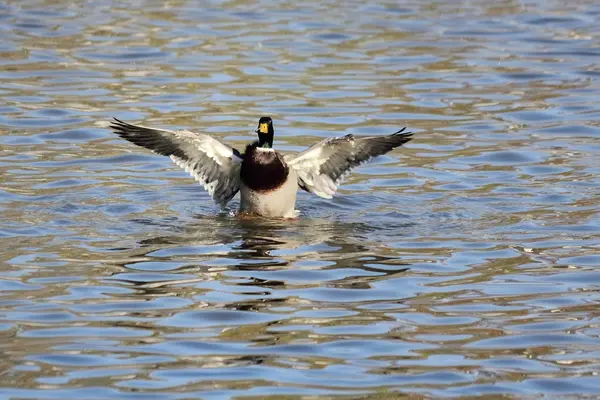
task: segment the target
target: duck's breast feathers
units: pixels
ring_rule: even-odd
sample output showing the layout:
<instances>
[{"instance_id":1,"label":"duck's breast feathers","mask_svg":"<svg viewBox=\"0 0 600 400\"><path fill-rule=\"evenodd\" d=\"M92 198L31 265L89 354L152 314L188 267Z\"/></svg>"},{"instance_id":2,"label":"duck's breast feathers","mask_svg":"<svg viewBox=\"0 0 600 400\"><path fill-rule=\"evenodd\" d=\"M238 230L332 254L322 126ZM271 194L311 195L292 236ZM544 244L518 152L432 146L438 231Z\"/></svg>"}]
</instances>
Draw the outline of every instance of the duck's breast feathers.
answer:
<instances>
[{"instance_id":1,"label":"duck's breast feathers","mask_svg":"<svg viewBox=\"0 0 600 400\"><path fill-rule=\"evenodd\" d=\"M257 141L247 145L243 157L246 160L255 164L271 164L280 161L281 155L272 148L267 148L259 147Z\"/></svg>"},{"instance_id":2,"label":"duck's breast feathers","mask_svg":"<svg viewBox=\"0 0 600 400\"><path fill-rule=\"evenodd\" d=\"M262 148L258 147L256 142L247 146L244 154L240 172L241 181L249 188L257 192L269 192L275 190L283 185L287 180L289 173L289 169L283 157L277 152L271 148Z\"/></svg>"},{"instance_id":3,"label":"duck's breast feathers","mask_svg":"<svg viewBox=\"0 0 600 400\"><path fill-rule=\"evenodd\" d=\"M393 134L384 136L356 138L352 135L326 139L315 144L305 151L294 156L286 157L289 166L295 170L298 176L298 185L303 189L325 198L331 198L335 192L343 176L353 168L375 157L386 153L402 145L411 140L413 134L403 129Z\"/></svg>"},{"instance_id":4,"label":"duck's breast feathers","mask_svg":"<svg viewBox=\"0 0 600 400\"><path fill-rule=\"evenodd\" d=\"M175 131L152 128L126 123L115 118L111 125L114 132L123 138L139 146L149 149L158 154L170 157L174 163L187 171L193 177L202 184L216 202L223 206L239 191L239 171L242 160L240 153L231 147L208 135L184 130Z\"/></svg>"}]
</instances>

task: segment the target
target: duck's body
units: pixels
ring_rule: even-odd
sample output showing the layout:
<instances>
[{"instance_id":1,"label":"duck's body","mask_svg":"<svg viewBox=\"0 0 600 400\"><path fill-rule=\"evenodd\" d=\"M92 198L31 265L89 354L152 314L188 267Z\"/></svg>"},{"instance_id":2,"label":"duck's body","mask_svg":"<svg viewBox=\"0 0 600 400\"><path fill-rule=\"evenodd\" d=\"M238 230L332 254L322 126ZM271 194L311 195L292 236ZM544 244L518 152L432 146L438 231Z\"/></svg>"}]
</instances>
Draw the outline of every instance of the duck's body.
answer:
<instances>
[{"instance_id":1,"label":"duck's body","mask_svg":"<svg viewBox=\"0 0 600 400\"><path fill-rule=\"evenodd\" d=\"M260 215L276 217L291 218L295 217L299 213L295 209L296 196L298 188L296 181L296 175L294 171L290 171L290 180L285 181L280 187L271 191L261 192L253 189L247 186L242 182L240 186L240 211Z\"/></svg>"},{"instance_id":2,"label":"duck's body","mask_svg":"<svg viewBox=\"0 0 600 400\"><path fill-rule=\"evenodd\" d=\"M302 189L325 198L331 198L342 178L350 169L374 157L385 153L411 140L411 133L403 133L404 129L391 135L356 139L351 135L327 139L317 143L302 153L284 156L272 148L274 132L271 118L264 117L259 120L258 136L259 140L247 146L244 155L208 135L186 131L168 131L129 124L116 119L111 126L118 135L137 145L147 148L159 154L168 156L179 166L187 171L206 188L216 202L223 207L240 191L240 211L271 217L291 218L296 216L295 204L297 189Z\"/></svg>"},{"instance_id":3,"label":"duck's body","mask_svg":"<svg viewBox=\"0 0 600 400\"><path fill-rule=\"evenodd\" d=\"M292 218L296 216L295 204L298 185L295 169L289 168L282 155L271 148L261 148L255 143L246 147L240 170L240 210L245 212L276 217Z\"/></svg>"}]
</instances>

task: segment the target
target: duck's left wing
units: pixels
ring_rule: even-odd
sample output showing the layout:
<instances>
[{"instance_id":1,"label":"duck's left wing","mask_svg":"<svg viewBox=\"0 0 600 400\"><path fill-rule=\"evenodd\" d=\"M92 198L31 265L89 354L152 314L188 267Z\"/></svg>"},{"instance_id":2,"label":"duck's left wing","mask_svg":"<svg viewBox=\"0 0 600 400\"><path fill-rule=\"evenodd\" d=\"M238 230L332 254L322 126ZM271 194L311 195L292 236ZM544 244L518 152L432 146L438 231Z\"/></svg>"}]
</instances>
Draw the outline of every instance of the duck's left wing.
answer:
<instances>
[{"instance_id":1,"label":"duck's left wing","mask_svg":"<svg viewBox=\"0 0 600 400\"><path fill-rule=\"evenodd\" d=\"M147 148L160 155L169 156L175 164L189 172L191 176L201 183L215 201L224 207L239 190L239 173L242 157L238 151L205 134L192 132L185 130L174 131L152 128L126 123L115 118L110 126L117 135L139 146Z\"/></svg>"},{"instance_id":2,"label":"duck's left wing","mask_svg":"<svg viewBox=\"0 0 600 400\"><path fill-rule=\"evenodd\" d=\"M403 129L393 134L385 136L356 138L352 134L341 137L325 139L297 155L286 158L286 163L296 171L298 178L298 185L303 189L324 198L332 198L345 173L349 172L351 168L359 165L377 156L384 154L401 145L411 140L412 134Z\"/></svg>"}]
</instances>

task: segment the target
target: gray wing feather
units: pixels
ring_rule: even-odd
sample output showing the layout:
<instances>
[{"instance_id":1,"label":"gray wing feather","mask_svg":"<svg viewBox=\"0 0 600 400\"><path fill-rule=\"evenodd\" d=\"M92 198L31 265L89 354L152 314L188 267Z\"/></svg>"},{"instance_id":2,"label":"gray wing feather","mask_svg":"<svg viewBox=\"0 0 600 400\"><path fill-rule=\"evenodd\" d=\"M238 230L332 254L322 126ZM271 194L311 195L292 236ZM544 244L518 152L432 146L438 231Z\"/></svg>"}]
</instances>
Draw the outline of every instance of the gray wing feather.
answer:
<instances>
[{"instance_id":1,"label":"gray wing feather","mask_svg":"<svg viewBox=\"0 0 600 400\"><path fill-rule=\"evenodd\" d=\"M325 198L331 198L337 189L337 187L345 175L353 168L375 157L386 153L402 145L411 140L413 134L405 131L406 127L401 130L388 136L356 138L352 135L347 135L342 137L326 139L314 145L305 151L287 160L288 164L296 170L298 177L298 185L305 190Z\"/></svg>"},{"instance_id":2,"label":"gray wing feather","mask_svg":"<svg viewBox=\"0 0 600 400\"><path fill-rule=\"evenodd\" d=\"M174 163L188 172L194 178L203 185L215 202L224 207L239 190L239 170L242 159L238 151L205 134L191 132L186 130L172 131L152 128L126 123L115 118L111 123L111 127L117 135L139 146L144 147L160 155L169 156Z\"/></svg>"}]
</instances>

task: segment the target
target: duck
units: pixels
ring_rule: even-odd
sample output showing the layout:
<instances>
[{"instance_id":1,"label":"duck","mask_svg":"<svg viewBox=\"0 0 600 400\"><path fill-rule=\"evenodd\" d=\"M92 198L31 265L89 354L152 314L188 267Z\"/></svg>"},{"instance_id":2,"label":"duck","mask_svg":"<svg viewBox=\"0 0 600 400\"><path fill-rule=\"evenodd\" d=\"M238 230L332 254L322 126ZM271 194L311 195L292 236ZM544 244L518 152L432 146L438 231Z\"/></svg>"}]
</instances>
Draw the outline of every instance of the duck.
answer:
<instances>
[{"instance_id":1,"label":"duck","mask_svg":"<svg viewBox=\"0 0 600 400\"><path fill-rule=\"evenodd\" d=\"M351 134L323 139L298 154L282 154L273 148L274 124L270 117L264 116L259 119L256 131L258 139L246 146L243 153L207 134L183 130L167 130L128 123L113 117L110 126L114 133L126 140L160 155L167 156L178 166L186 171L207 190L212 199L224 209L230 200L240 192L240 213L267 217L294 218L299 214L295 208L298 188L326 199L331 199L345 176L355 167L405 144L412 139L412 133L405 128L388 135L364 137L356 137Z\"/></svg>"}]
</instances>

